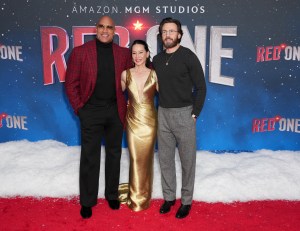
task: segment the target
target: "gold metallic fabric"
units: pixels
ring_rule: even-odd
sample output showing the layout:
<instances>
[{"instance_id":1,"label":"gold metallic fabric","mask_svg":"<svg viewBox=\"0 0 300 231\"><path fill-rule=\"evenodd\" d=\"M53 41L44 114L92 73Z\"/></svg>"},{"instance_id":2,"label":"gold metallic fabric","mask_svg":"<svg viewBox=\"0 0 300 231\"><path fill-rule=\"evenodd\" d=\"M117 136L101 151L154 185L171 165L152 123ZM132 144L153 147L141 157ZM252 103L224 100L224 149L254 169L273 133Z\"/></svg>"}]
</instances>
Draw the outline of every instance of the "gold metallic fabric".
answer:
<instances>
[{"instance_id":1,"label":"gold metallic fabric","mask_svg":"<svg viewBox=\"0 0 300 231\"><path fill-rule=\"evenodd\" d=\"M153 177L153 158L157 127L157 112L154 105L154 98L156 90L156 79L154 75L155 72L151 71L144 85L143 94L139 96L137 85L129 70L127 70L126 85L127 87L129 104L127 109L126 122L126 130L128 146L130 157L129 184L129 189L127 201L127 204L129 208L135 211L140 211L149 208L152 191Z\"/></svg>"},{"instance_id":2,"label":"gold metallic fabric","mask_svg":"<svg viewBox=\"0 0 300 231\"><path fill-rule=\"evenodd\" d=\"M119 184L118 192L119 194L119 200L121 204L126 204L127 202L129 190L129 184L127 183L121 183L123 184Z\"/></svg>"}]
</instances>

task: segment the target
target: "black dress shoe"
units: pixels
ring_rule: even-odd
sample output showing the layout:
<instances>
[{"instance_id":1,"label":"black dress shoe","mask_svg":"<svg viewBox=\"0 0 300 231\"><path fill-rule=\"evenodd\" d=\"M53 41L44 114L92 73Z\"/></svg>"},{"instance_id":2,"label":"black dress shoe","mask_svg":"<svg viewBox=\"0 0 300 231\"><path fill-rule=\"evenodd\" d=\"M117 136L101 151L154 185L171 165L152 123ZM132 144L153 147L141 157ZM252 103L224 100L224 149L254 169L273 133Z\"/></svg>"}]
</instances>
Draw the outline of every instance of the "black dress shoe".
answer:
<instances>
[{"instance_id":1,"label":"black dress shoe","mask_svg":"<svg viewBox=\"0 0 300 231\"><path fill-rule=\"evenodd\" d=\"M176 214L176 218L180 218L178 219L184 218L189 215L190 209L191 209L191 205L184 205L182 203Z\"/></svg>"},{"instance_id":2,"label":"black dress shoe","mask_svg":"<svg viewBox=\"0 0 300 231\"><path fill-rule=\"evenodd\" d=\"M90 207L82 206L80 211L80 215L81 213L82 218L86 219L91 217L92 215L92 208Z\"/></svg>"},{"instance_id":3,"label":"black dress shoe","mask_svg":"<svg viewBox=\"0 0 300 231\"><path fill-rule=\"evenodd\" d=\"M120 208L120 204L119 200L107 200L110 208L114 210L118 210Z\"/></svg>"},{"instance_id":4,"label":"black dress shoe","mask_svg":"<svg viewBox=\"0 0 300 231\"><path fill-rule=\"evenodd\" d=\"M175 200L171 201L166 201L166 199L160 208L160 213L163 214L168 213L170 210L172 205L173 206L175 204Z\"/></svg>"}]
</instances>

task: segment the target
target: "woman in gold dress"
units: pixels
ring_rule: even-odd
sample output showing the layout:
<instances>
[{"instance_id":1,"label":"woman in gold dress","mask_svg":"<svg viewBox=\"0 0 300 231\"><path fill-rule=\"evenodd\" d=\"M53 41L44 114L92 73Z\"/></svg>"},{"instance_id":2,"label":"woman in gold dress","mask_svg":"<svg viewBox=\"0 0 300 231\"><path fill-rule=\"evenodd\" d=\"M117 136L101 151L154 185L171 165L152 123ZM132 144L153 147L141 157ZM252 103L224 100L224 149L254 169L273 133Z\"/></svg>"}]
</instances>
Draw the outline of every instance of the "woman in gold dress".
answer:
<instances>
[{"instance_id":1,"label":"woman in gold dress","mask_svg":"<svg viewBox=\"0 0 300 231\"><path fill-rule=\"evenodd\" d=\"M150 53L146 42L142 40L135 40L131 46L132 58L135 66L122 72L121 79L121 83L123 92L126 89L128 93L128 103L126 119L126 129L128 148L130 156L129 185L129 189L127 197L127 206L134 211L140 211L149 208L152 191L153 177L153 167L154 147L156 138L157 124L157 113L154 104L154 98L155 94L158 89L157 78L155 71L146 66L149 62Z\"/></svg>"}]
</instances>

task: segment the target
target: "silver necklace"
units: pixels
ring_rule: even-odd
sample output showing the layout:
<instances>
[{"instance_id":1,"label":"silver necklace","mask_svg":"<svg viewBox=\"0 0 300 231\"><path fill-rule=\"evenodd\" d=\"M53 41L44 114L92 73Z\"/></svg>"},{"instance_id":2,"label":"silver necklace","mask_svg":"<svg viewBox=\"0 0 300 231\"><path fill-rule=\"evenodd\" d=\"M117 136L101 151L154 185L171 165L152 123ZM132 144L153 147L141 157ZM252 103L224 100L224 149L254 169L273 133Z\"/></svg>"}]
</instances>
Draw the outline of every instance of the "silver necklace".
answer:
<instances>
[{"instance_id":1,"label":"silver necklace","mask_svg":"<svg viewBox=\"0 0 300 231\"><path fill-rule=\"evenodd\" d=\"M167 58L167 55L166 55L166 64L165 65L168 65L169 62L171 58L173 57L173 55L175 54L175 52L174 53L172 53L172 55L169 58ZM166 54L168 54L166 53Z\"/></svg>"}]
</instances>

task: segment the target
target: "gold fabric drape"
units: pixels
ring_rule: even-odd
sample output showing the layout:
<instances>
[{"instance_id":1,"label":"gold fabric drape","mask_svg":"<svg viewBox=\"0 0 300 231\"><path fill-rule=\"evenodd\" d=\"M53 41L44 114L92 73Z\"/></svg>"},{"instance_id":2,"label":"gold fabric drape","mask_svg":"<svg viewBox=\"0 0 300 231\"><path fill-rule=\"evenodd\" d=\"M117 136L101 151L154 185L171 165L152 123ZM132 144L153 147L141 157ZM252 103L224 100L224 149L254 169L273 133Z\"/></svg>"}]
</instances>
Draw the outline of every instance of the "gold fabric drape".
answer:
<instances>
[{"instance_id":1,"label":"gold fabric drape","mask_svg":"<svg viewBox=\"0 0 300 231\"><path fill-rule=\"evenodd\" d=\"M128 146L130 157L129 184L121 184L119 190L119 198L122 203L127 202L128 207L135 211L140 211L149 208L152 191L153 177L153 162L154 148L156 136L157 124L157 113L154 104L154 98L156 90L156 79L154 75L155 72L151 71L145 83L142 96L139 95L137 85L134 79L133 79L129 70L127 70L126 85L127 87L129 104L127 109L126 122L126 130Z\"/></svg>"}]
</instances>

